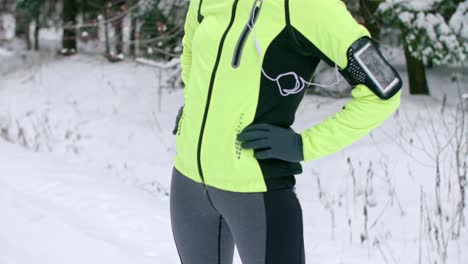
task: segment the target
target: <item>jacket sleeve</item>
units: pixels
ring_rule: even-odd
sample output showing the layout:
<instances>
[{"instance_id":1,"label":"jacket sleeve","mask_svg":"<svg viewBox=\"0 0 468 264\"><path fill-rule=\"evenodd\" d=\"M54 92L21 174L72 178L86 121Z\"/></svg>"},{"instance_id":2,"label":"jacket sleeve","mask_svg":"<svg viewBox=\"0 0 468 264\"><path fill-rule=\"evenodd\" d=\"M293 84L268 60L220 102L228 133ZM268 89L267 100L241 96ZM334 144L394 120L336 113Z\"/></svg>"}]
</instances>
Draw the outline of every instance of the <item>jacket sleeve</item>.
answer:
<instances>
[{"instance_id":1,"label":"jacket sleeve","mask_svg":"<svg viewBox=\"0 0 468 264\"><path fill-rule=\"evenodd\" d=\"M311 161L336 152L342 149L363 137L390 117L400 105L401 90L388 100L381 99L365 85L356 85L351 92L352 99L348 101L341 111L337 112L320 123L300 132L303 146L304 161ZM290 9L291 25L305 37L308 41L312 43L321 55L322 59L330 63L336 64L343 70L347 65L347 52L350 46L359 38L370 35L366 28L356 22L341 0L300 0L291 2Z\"/></svg>"},{"instance_id":2,"label":"jacket sleeve","mask_svg":"<svg viewBox=\"0 0 468 264\"><path fill-rule=\"evenodd\" d=\"M199 24L197 19L198 11L199 0L190 0L189 6L184 26L184 36L182 40L183 51L181 56L182 78L184 85L188 85L189 82L192 63L192 41L194 33Z\"/></svg>"}]
</instances>

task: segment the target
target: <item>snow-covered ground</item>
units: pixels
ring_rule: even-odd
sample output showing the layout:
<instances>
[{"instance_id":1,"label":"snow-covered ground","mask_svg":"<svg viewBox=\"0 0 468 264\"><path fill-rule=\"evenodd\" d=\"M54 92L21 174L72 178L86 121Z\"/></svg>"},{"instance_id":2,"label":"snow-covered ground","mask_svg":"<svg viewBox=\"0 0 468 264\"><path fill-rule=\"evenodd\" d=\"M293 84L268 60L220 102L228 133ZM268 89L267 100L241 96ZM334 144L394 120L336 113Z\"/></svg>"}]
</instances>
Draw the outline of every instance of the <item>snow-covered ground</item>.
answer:
<instances>
[{"instance_id":1,"label":"snow-covered ground","mask_svg":"<svg viewBox=\"0 0 468 264\"><path fill-rule=\"evenodd\" d=\"M178 109L183 103L183 91L165 90L159 106L157 73L153 68L128 61L112 65L102 57L80 54L67 58L57 57L49 52L38 54L4 49L0 53L0 198L0 264L111 263L179 263L170 228L168 200L172 162L175 152L175 139L171 132ZM455 124L455 105L459 100L457 86L467 93L466 71L460 75L462 79L458 84L451 81L453 72L460 68L431 68L428 75L433 97L409 96L405 86L402 104L398 112L372 133L344 150L319 160L304 164L304 173L297 176L297 192L303 208L307 263L367 263L378 264L441 263L441 241L447 239L447 263L468 263L468 227L462 228L458 239L450 239L457 226L456 202L459 198L454 150L451 144L440 155L442 218L436 215L436 168L437 146L452 141ZM308 95L301 104L293 128L300 131L317 123L341 109L348 99L333 99ZM447 94L447 103L441 112L444 94ZM406 77L404 67L400 65L401 73Z\"/></svg>"},{"instance_id":2,"label":"snow-covered ground","mask_svg":"<svg viewBox=\"0 0 468 264\"><path fill-rule=\"evenodd\" d=\"M104 170L83 163L66 161L62 158L44 153L34 153L0 140L0 206L2 213L0 220L0 264L63 263L176 263L177 252L171 241L171 233L168 215L168 198L152 196L120 181Z\"/></svg>"}]
</instances>

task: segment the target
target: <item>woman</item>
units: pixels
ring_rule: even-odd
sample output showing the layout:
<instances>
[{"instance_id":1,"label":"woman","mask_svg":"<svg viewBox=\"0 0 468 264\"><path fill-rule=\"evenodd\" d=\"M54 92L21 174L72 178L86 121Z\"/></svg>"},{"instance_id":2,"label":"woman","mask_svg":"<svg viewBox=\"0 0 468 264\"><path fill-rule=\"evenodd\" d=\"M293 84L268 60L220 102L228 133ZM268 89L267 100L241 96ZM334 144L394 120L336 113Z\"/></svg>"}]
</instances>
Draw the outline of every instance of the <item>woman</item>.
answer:
<instances>
[{"instance_id":1,"label":"woman","mask_svg":"<svg viewBox=\"0 0 468 264\"><path fill-rule=\"evenodd\" d=\"M269 263L294 264L305 263L301 206L295 194L295 175L302 173L301 162L311 161L336 152L367 134L390 116L399 107L401 82L397 73L382 56L366 29L355 21L340 0L191 0L185 26L182 61L182 79L185 85L184 97L185 103L176 122L176 154L172 176L170 199L170 209L172 229L181 262L185 264L207 264L232 263L235 244L243 264ZM304 89L309 83L305 81L314 71L321 60L336 68L353 86L352 99L332 117L300 133L291 130L296 110L304 95Z\"/></svg>"}]
</instances>

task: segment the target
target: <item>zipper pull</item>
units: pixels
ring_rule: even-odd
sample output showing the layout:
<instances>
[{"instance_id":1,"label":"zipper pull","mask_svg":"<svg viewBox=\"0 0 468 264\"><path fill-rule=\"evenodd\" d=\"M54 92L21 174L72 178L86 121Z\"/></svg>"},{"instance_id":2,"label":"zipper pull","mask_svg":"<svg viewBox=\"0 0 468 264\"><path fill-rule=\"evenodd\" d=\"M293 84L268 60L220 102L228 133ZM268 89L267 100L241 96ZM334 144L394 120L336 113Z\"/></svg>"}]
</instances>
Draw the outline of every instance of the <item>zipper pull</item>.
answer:
<instances>
[{"instance_id":1,"label":"zipper pull","mask_svg":"<svg viewBox=\"0 0 468 264\"><path fill-rule=\"evenodd\" d=\"M257 52L260 57L262 56L262 51L261 47L257 38L255 36L254 41Z\"/></svg>"},{"instance_id":2,"label":"zipper pull","mask_svg":"<svg viewBox=\"0 0 468 264\"><path fill-rule=\"evenodd\" d=\"M253 33L254 37L254 41L257 52L261 58L262 54L262 50L258 40L256 36L255 26L255 22L256 18L258 15L258 13L262 7L263 3L263 0L255 0L254 7L252 15L250 28Z\"/></svg>"}]
</instances>

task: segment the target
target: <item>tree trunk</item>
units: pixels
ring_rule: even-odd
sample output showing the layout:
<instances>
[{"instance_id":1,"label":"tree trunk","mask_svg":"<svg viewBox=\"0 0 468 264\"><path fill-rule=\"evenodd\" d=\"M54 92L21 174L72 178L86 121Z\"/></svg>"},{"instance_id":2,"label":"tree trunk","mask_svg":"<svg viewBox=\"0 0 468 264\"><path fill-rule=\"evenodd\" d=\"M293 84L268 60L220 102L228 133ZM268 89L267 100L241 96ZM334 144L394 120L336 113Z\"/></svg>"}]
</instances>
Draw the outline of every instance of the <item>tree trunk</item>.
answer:
<instances>
[{"instance_id":1,"label":"tree trunk","mask_svg":"<svg viewBox=\"0 0 468 264\"><path fill-rule=\"evenodd\" d=\"M25 17L23 13L24 12L18 11L17 10L14 14L16 23L15 34L16 37L19 37L23 35L24 33L24 23Z\"/></svg>"},{"instance_id":2,"label":"tree trunk","mask_svg":"<svg viewBox=\"0 0 468 264\"><path fill-rule=\"evenodd\" d=\"M108 24L108 3L105 3L104 12L104 22L105 46L105 54L106 56L110 54L109 34L108 26L109 22Z\"/></svg>"},{"instance_id":3,"label":"tree trunk","mask_svg":"<svg viewBox=\"0 0 468 264\"><path fill-rule=\"evenodd\" d=\"M130 35L129 55L135 57L137 54L136 49L137 31L138 21L137 19L138 9L136 9L134 14L132 11L131 15L130 30L131 28ZM127 5L130 9L131 8L137 4L138 4L138 0L127 0Z\"/></svg>"},{"instance_id":4,"label":"tree trunk","mask_svg":"<svg viewBox=\"0 0 468 264\"><path fill-rule=\"evenodd\" d=\"M123 7L119 6L119 11L114 14L117 16L118 16L118 18L115 22L114 25L115 25L116 45L116 54L119 54L123 53L123 28L124 18L122 8Z\"/></svg>"},{"instance_id":5,"label":"tree trunk","mask_svg":"<svg viewBox=\"0 0 468 264\"><path fill-rule=\"evenodd\" d=\"M32 48L30 36L30 24L31 22L27 16L25 18L25 23L23 24L24 28L24 33L25 39L27 50L31 50Z\"/></svg>"},{"instance_id":6,"label":"tree trunk","mask_svg":"<svg viewBox=\"0 0 468 264\"><path fill-rule=\"evenodd\" d=\"M430 95L427 81L426 76L425 67L422 61L413 57L408 50L408 49L405 45L405 55L407 64L407 68L409 83L410 94L415 94Z\"/></svg>"},{"instance_id":7,"label":"tree trunk","mask_svg":"<svg viewBox=\"0 0 468 264\"><path fill-rule=\"evenodd\" d=\"M364 25L369 31L374 39L380 39L381 26L377 19L376 20L374 15L377 10L379 5L382 2L379 0L359 0L360 7L360 11L361 15L364 19Z\"/></svg>"},{"instance_id":8,"label":"tree trunk","mask_svg":"<svg viewBox=\"0 0 468 264\"><path fill-rule=\"evenodd\" d=\"M76 26L77 5L76 0L63 0L63 21L64 27L62 44L63 48L70 50L74 49L76 52L76 29L75 24Z\"/></svg>"},{"instance_id":9,"label":"tree trunk","mask_svg":"<svg viewBox=\"0 0 468 264\"><path fill-rule=\"evenodd\" d=\"M137 17L136 15L132 15L131 22L130 42L130 51L129 51L131 56L136 56L137 54L137 47L136 43L137 39L137 32L138 22Z\"/></svg>"}]
</instances>

